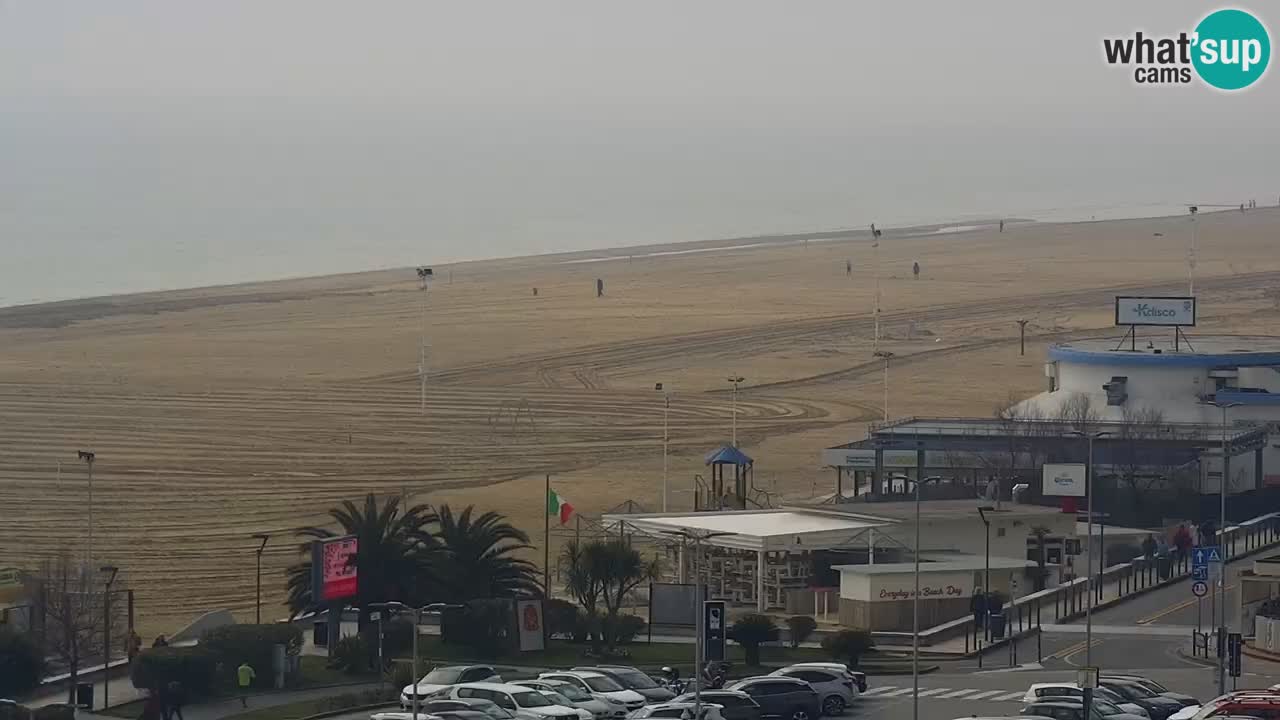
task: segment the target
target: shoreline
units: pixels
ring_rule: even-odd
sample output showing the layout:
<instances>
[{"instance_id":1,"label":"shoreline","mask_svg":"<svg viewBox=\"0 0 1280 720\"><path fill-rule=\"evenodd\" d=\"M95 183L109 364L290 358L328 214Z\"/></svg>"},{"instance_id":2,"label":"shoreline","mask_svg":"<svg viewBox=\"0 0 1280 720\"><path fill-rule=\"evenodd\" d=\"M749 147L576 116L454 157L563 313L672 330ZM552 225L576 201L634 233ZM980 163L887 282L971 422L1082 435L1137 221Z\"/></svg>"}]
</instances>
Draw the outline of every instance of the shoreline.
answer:
<instances>
[{"instance_id":1,"label":"shoreline","mask_svg":"<svg viewBox=\"0 0 1280 720\"><path fill-rule=\"evenodd\" d=\"M60 310L87 310L89 314L74 319L86 319L99 316L94 306L108 306L119 311L119 303L138 304L168 300L183 305L199 305L199 298L237 291L263 296L258 302L288 300L291 293L266 287L279 284L317 282L329 286L334 280L408 271L413 265L368 268L338 273L307 274L183 287L158 288L0 305L0 328L29 327L17 317ZM588 264L626 258L652 258L775 247L807 241L822 242L869 239L870 229L846 227L804 232L768 233L730 237L645 244L600 249L559 251L536 254L467 259L433 264L436 269L491 263L545 263L553 265ZM1166 219L1180 215L1160 214L1091 219L1043 221L1021 216L962 219L952 221L881 227L887 238L912 238L964 235L995 227L1002 220L1014 227L1033 225L1037 227ZM1233 208L1216 208L1200 213L1232 212Z\"/></svg>"}]
</instances>

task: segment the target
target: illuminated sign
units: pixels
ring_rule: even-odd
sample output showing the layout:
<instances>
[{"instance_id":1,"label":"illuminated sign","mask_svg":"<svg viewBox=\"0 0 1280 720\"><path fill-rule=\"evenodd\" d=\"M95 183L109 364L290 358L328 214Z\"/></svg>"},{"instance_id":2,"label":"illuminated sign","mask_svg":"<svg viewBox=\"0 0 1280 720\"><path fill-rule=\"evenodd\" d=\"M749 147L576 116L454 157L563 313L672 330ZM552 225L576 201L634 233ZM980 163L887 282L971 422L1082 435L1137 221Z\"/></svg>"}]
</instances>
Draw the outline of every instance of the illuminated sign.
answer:
<instances>
[{"instance_id":1,"label":"illuminated sign","mask_svg":"<svg viewBox=\"0 0 1280 720\"><path fill-rule=\"evenodd\" d=\"M356 561L358 553L358 539L354 536L343 537L314 541L313 546L312 562L313 594L317 603L321 603L339 600L355 596L358 590L358 569Z\"/></svg>"}]
</instances>

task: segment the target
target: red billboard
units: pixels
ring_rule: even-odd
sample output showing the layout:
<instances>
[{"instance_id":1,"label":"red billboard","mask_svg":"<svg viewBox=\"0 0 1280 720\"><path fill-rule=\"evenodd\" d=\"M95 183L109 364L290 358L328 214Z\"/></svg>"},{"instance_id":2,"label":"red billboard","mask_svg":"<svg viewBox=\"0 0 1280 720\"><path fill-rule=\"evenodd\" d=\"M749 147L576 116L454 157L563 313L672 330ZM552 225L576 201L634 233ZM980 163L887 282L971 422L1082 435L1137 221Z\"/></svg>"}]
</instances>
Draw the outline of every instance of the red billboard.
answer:
<instances>
[{"instance_id":1,"label":"red billboard","mask_svg":"<svg viewBox=\"0 0 1280 720\"><path fill-rule=\"evenodd\" d=\"M358 539L354 536L315 541L313 545L313 593L317 603L340 600L355 596L358 590L358 577L356 560L358 552Z\"/></svg>"}]
</instances>

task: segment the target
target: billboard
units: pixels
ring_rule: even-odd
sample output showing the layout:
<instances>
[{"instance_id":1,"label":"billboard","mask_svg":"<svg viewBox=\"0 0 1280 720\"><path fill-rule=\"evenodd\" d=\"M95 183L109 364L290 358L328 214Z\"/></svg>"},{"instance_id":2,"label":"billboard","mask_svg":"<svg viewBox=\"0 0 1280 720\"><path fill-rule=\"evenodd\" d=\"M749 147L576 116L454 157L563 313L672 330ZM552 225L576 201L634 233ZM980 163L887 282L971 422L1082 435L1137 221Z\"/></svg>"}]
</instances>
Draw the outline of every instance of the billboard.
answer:
<instances>
[{"instance_id":1,"label":"billboard","mask_svg":"<svg viewBox=\"0 0 1280 720\"><path fill-rule=\"evenodd\" d=\"M541 600L533 599L526 599L516 601L516 607L519 643L519 651L539 651L544 649L544 642L545 634L543 622L543 606Z\"/></svg>"},{"instance_id":2,"label":"billboard","mask_svg":"<svg viewBox=\"0 0 1280 720\"><path fill-rule=\"evenodd\" d=\"M357 569L358 539L354 536L340 537L314 541L312 545L312 585L314 601L318 604L348 598L356 595L358 590Z\"/></svg>"},{"instance_id":3,"label":"billboard","mask_svg":"<svg viewBox=\"0 0 1280 720\"><path fill-rule=\"evenodd\" d=\"M1042 468L1043 478L1042 495L1050 496L1085 497L1086 493L1086 466L1080 463L1070 464L1053 464L1045 463Z\"/></svg>"},{"instance_id":4,"label":"billboard","mask_svg":"<svg viewBox=\"0 0 1280 720\"><path fill-rule=\"evenodd\" d=\"M1115 296L1115 326L1196 326L1196 299L1192 297L1155 297Z\"/></svg>"},{"instance_id":5,"label":"billboard","mask_svg":"<svg viewBox=\"0 0 1280 720\"><path fill-rule=\"evenodd\" d=\"M708 600L703 603L704 621L704 658L709 661L722 661L725 657L725 645L727 634L727 620L726 603L722 600Z\"/></svg>"}]
</instances>

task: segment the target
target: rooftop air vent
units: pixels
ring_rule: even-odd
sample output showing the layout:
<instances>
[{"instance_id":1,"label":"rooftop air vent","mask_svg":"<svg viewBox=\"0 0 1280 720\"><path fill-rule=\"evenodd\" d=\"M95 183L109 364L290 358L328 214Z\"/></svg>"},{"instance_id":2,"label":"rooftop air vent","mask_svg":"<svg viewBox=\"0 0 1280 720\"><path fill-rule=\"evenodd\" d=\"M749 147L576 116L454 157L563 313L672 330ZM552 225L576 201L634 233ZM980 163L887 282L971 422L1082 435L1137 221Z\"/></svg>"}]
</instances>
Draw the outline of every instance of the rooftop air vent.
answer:
<instances>
[{"instance_id":1,"label":"rooftop air vent","mask_svg":"<svg viewBox=\"0 0 1280 720\"><path fill-rule=\"evenodd\" d=\"M1110 382L1103 384L1103 388L1106 393L1108 406L1122 406L1127 400L1127 376L1113 376Z\"/></svg>"}]
</instances>

